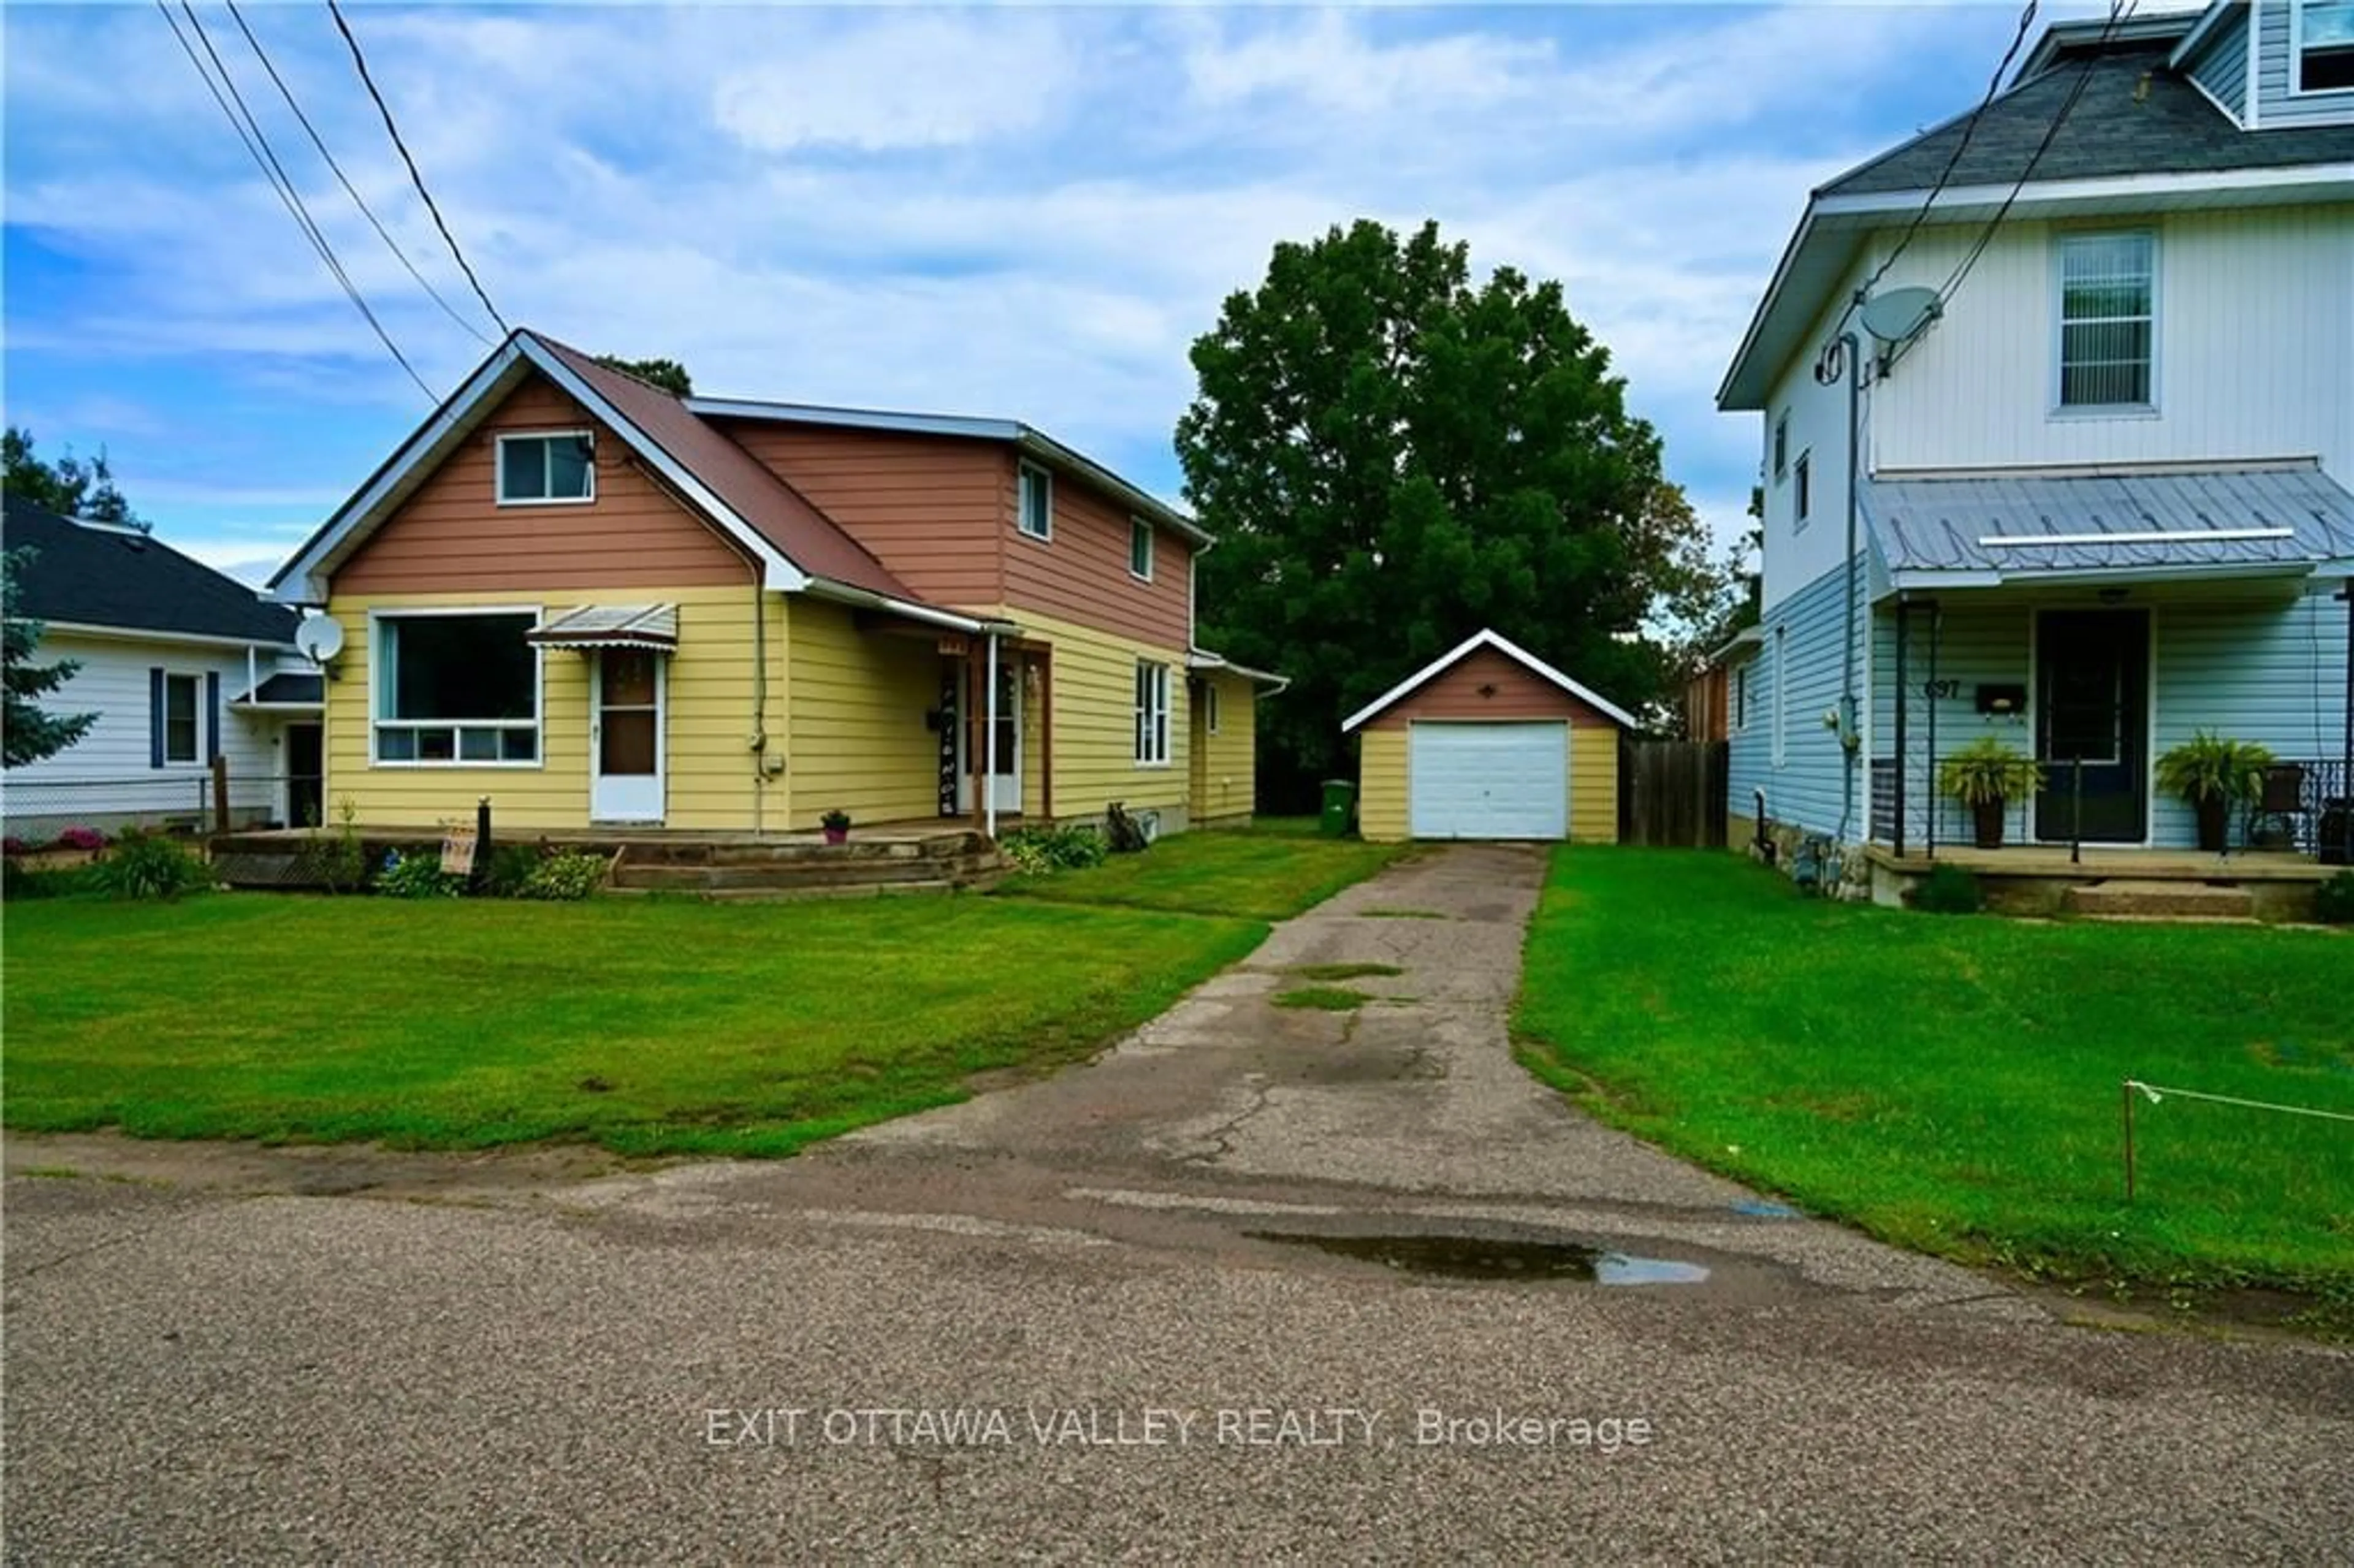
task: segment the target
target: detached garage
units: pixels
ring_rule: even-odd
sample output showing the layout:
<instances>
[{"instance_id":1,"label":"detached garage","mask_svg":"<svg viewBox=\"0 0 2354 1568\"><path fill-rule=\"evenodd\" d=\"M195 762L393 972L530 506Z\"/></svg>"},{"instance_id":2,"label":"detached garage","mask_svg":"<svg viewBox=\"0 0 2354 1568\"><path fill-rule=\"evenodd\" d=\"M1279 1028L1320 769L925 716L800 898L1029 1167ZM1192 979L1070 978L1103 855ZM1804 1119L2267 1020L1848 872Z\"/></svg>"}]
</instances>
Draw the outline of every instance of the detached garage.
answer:
<instances>
[{"instance_id":1,"label":"detached garage","mask_svg":"<svg viewBox=\"0 0 2354 1568\"><path fill-rule=\"evenodd\" d=\"M1343 728L1361 736L1360 826L1368 840L1447 839L1617 841L1619 736L1637 726L1633 716L1491 630L1482 630L1347 719Z\"/></svg>"}]
</instances>

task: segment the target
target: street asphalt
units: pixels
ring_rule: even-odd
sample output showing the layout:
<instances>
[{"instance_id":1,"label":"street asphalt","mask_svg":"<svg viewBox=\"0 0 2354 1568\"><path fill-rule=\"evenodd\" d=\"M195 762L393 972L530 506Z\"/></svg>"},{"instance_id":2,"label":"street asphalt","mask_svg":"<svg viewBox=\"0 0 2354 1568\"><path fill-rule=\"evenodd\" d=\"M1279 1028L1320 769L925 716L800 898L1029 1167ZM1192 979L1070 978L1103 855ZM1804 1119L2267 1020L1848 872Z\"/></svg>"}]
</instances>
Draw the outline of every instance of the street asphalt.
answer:
<instances>
[{"instance_id":1,"label":"street asphalt","mask_svg":"<svg viewBox=\"0 0 2354 1568\"><path fill-rule=\"evenodd\" d=\"M2354 1537L2354 1356L2308 1344L2082 1326L2070 1308L1796 1214L1579 1117L1511 1062L1505 1025L1543 856L1513 846L1421 853L1278 929L1259 952L1091 1065L841 1139L790 1161L626 1168L581 1150L464 1157L134 1143L107 1137L12 1139L5 1224L5 1548L8 1562L1039 1560L2347 1562ZM1301 965L1381 963L1401 972L1337 980L1374 996L1351 1012L1275 1007Z\"/></svg>"}]
</instances>

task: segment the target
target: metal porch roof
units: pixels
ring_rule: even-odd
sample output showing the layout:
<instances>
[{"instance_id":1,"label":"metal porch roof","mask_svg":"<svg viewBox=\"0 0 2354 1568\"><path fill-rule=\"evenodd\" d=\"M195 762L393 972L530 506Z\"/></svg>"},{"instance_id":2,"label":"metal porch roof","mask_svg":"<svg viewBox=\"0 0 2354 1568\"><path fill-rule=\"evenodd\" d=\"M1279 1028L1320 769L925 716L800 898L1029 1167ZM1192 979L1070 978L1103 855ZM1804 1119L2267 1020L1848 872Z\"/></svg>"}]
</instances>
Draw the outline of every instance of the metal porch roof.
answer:
<instances>
[{"instance_id":1,"label":"metal porch roof","mask_svg":"<svg viewBox=\"0 0 2354 1568\"><path fill-rule=\"evenodd\" d=\"M1859 489L1858 505L1877 550L1892 573L1992 574L2006 579L2141 569L2310 567L2354 559L2354 497L2310 463L2175 471L1978 474L1870 478Z\"/></svg>"}]
</instances>

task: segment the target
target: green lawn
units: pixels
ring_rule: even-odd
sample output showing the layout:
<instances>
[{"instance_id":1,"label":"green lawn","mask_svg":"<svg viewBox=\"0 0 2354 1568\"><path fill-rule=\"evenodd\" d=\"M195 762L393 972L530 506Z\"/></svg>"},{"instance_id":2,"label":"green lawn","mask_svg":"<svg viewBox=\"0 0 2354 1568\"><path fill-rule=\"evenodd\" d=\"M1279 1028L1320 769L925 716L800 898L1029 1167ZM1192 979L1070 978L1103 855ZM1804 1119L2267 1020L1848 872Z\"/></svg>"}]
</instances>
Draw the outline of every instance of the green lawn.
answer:
<instances>
[{"instance_id":1,"label":"green lawn","mask_svg":"<svg viewBox=\"0 0 2354 1568\"><path fill-rule=\"evenodd\" d=\"M2140 1201L2122 1201L2120 1082L2125 1079L2354 1114L2354 938L2338 932L2227 927L2047 924L1921 915L1808 900L1775 874L1727 853L1581 849L1557 852L1532 936L1516 1022L1525 1061L1605 1118L1680 1153L1908 1246L2129 1289L2273 1284L2321 1298L2320 1319L2354 1330L2354 1125L2174 1099L2137 1107Z\"/></svg>"},{"instance_id":2,"label":"green lawn","mask_svg":"<svg viewBox=\"0 0 2354 1568\"><path fill-rule=\"evenodd\" d=\"M1261 922L972 896L764 906L612 898L575 905L217 894L162 906L71 899L10 905L6 913L5 1124L20 1131L119 1128L136 1136L382 1140L400 1147L464 1148L549 1139L591 1141L630 1155L699 1151L773 1156L863 1124L961 1097L971 1074L1053 1064L1083 1054L1159 1012L1188 988L1250 952L1266 933Z\"/></svg>"},{"instance_id":3,"label":"green lawn","mask_svg":"<svg viewBox=\"0 0 2354 1568\"><path fill-rule=\"evenodd\" d=\"M1013 898L1232 916L1271 922L1290 917L1383 868L1408 847L1312 836L1312 820L1279 819L1249 829L1191 832L1162 840L1142 853L1113 856L1097 867L1009 879L998 891Z\"/></svg>"}]
</instances>

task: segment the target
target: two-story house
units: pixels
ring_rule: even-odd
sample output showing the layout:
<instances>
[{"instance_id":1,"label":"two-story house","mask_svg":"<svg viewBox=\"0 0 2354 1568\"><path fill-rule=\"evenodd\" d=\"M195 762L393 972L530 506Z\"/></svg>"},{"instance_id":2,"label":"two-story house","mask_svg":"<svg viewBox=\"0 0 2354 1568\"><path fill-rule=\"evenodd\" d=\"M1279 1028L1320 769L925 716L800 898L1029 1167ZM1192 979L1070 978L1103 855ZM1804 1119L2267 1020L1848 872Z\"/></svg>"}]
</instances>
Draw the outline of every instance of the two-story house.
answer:
<instances>
[{"instance_id":1,"label":"two-story house","mask_svg":"<svg viewBox=\"0 0 2354 1568\"><path fill-rule=\"evenodd\" d=\"M326 795L368 826L422 826L467 818L486 795L508 829L584 830L619 823L721 832L807 830L836 810L865 823L961 818L994 833L1006 821L1096 820L1116 800L1164 832L1251 812L1255 696L1278 682L1193 646L1193 558L1210 540L1185 514L1022 423L673 396L532 332L511 335L277 573L273 597L333 619L341 650L325 663Z\"/></svg>"},{"instance_id":2,"label":"two-story house","mask_svg":"<svg viewBox=\"0 0 2354 1568\"><path fill-rule=\"evenodd\" d=\"M2128 846L2180 858L2197 842L2192 808L2155 786L2157 759L2202 729L2267 747L2285 766L2269 782L2293 842L2308 852L2344 814L2349 782L2348 583L2354 561L2354 0L2265 0L2163 16L2051 26L1999 96L1814 190L1719 391L1720 408L1764 416L1764 616L1726 654L1732 817L1859 885L1863 864L1907 865L1974 838L1972 814L1937 791L1941 762L1988 735L2043 764L2043 788L2004 812L2013 846Z\"/></svg>"}]
</instances>

